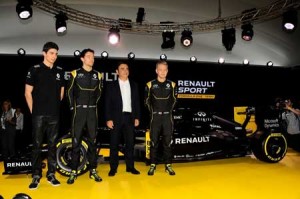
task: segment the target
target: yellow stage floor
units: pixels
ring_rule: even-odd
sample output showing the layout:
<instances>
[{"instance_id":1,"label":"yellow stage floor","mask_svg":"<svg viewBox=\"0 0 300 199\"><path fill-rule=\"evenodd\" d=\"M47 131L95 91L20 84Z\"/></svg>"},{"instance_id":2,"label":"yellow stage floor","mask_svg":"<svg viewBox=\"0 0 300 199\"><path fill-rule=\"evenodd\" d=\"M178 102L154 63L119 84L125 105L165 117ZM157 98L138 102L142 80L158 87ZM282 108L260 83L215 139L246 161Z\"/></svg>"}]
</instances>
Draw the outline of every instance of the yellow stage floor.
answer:
<instances>
[{"instance_id":1,"label":"yellow stage floor","mask_svg":"<svg viewBox=\"0 0 300 199\"><path fill-rule=\"evenodd\" d=\"M31 176L26 174L8 175L0 175L0 194L6 199L11 199L17 193L26 193L34 199L131 199L169 199L173 198L192 199L198 198L207 199L300 199L300 153L289 150L286 157L279 163L275 164L264 163L251 156L247 157L193 162L185 163L176 163L172 166L176 172L176 176L170 176L164 172L164 165L158 165L157 170L154 176L147 176L148 166L142 162L136 162L136 168L141 171L141 175L134 175L125 172L125 163L121 161L116 176L112 177L108 177L109 167L108 163L98 164L98 172L103 179L99 184L88 178L88 173L78 177L73 185L66 184L67 178L58 174L57 177L61 182L60 187L53 187L47 182L44 176L37 190L29 190L28 187L31 181ZM0 164L0 172L3 173L3 161ZM45 176L46 169L42 172Z\"/></svg>"}]
</instances>

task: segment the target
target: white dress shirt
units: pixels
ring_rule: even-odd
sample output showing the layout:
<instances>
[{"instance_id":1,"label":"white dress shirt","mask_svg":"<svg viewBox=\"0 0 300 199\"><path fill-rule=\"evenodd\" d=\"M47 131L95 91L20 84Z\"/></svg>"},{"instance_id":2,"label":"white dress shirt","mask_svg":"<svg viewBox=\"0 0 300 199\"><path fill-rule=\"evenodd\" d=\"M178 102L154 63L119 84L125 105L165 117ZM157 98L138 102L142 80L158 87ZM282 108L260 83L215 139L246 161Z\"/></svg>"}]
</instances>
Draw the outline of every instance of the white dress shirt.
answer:
<instances>
[{"instance_id":1,"label":"white dress shirt","mask_svg":"<svg viewBox=\"0 0 300 199\"><path fill-rule=\"evenodd\" d=\"M20 114L15 114L16 116L16 130L23 130L24 117L23 113L18 113Z\"/></svg>"},{"instance_id":2,"label":"white dress shirt","mask_svg":"<svg viewBox=\"0 0 300 199\"><path fill-rule=\"evenodd\" d=\"M124 81L120 79L119 80L118 78L120 87L122 99L123 109L122 111L125 112L132 112L131 101L131 93L130 84L128 79Z\"/></svg>"}]
</instances>

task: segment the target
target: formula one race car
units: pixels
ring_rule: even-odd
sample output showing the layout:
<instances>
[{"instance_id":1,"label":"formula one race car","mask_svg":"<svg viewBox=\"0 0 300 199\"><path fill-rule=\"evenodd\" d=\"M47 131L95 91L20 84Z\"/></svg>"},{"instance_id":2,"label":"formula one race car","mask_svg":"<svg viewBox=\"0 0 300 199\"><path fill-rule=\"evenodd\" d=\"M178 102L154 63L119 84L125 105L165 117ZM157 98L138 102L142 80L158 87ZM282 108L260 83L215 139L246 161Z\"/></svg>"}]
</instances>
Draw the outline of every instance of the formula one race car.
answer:
<instances>
[{"instance_id":1,"label":"formula one race car","mask_svg":"<svg viewBox=\"0 0 300 199\"><path fill-rule=\"evenodd\" d=\"M255 108L251 107L247 107L242 111L236 114L245 115L245 121L241 124L234 121L227 120L214 114L210 114L206 112L198 110L186 108L178 108L173 112L174 123L173 148L173 162L179 162L236 157L241 157L252 154L258 159L265 162L274 163L278 162L283 159L287 151L287 142L285 136L281 133L280 122L277 114L270 110L270 114L266 114L262 117L258 117L261 121L254 132L246 128L247 124L253 119L255 112ZM57 168L59 173L68 176L71 170L69 166L71 150L71 139L69 134L60 139L57 145L57 160L58 164ZM136 146L140 147L135 149L135 155L137 160L141 160L149 164L150 148L149 131L145 130L137 130L136 135ZM78 168L78 176L87 171L88 165L86 154L88 146L87 141L82 140L80 164ZM109 129L103 128L98 132L99 139L98 146L99 150L103 148L108 148L109 138ZM122 145L119 150L122 152Z\"/></svg>"}]
</instances>

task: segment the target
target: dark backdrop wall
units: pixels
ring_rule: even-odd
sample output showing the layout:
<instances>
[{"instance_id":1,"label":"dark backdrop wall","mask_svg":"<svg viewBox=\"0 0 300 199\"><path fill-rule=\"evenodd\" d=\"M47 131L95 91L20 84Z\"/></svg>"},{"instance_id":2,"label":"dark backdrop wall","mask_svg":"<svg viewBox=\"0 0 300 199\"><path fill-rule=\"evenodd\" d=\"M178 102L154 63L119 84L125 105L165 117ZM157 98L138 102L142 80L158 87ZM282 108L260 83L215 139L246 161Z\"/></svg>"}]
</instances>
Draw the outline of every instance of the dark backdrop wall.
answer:
<instances>
[{"instance_id":1,"label":"dark backdrop wall","mask_svg":"<svg viewBox=\"0 0 300 199\"><path fill-rule=\"evenodd\" d=\"M205 111L215 112L229 119L233 118L233 106L257 106L266 105L272 103L277 96L292 96L299 100L299 93L298 89L300 68L289 68L258 66L248 66L228 64L221 65L214 63L192 63L188 61L168 61L169 67L169 73L168 78L176 82L180 81L186 84L200 82L204 82L213 83L213 87L206 86L206 93L201 93L214 95L215 99L179 99L177 106L184 107L193 107L201 109ZM25 79L28 68L43 61L43 56L30 56L0 55L2 63L1 72L2 73L0 82L1 92L0 101L9 98L12 102L13 107L21 107L25 115L25 130L30 139L30 115L26 103L24 95ZM130 72L130 77L139 83L140 89L141 104L143 104L144 90L146 82L156 77L155 70L155 65L157 60L129 60ZM110 81L115 78L114 69L117 63L121 59L105 59L97 58L93 67L104 75L104 86L106 81ZM81 67L81 62L79 58L71 57L59 57L56 63L66 71L70 71ZM61 134L65 134L70 127L70 116L67 103L65 99L62 104L62 111ZM148 113L143 105L143 107L141 128L146 128L148 123ZM100 126L104 126L103 115L103 104L101 100L99 106ZM184 85L188 88L192 88L193 86Z\"/></svg>"}]
</instances>

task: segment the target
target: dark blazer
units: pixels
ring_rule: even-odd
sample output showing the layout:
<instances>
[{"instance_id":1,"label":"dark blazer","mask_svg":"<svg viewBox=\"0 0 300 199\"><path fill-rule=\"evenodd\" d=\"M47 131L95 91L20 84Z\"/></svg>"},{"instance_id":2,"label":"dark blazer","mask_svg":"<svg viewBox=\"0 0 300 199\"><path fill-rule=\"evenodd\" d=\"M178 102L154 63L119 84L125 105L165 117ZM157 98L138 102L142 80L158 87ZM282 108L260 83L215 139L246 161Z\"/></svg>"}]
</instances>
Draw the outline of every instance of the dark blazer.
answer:
<instances>
[{"instance_id":1,"label":"dark blazer","mask_svg":"<svg viewBox=\"0 0 300 199\"><path fill-rule=\"evenodd\" d=\"M107 82L106 88L104 89L105 91L104 99L105 107L104 105L105 113L105 121L112 120L113 120L114 124L115 124L119 123L121 119L123 106L121 92L118 80L116 80L111 82ZM139 119L140 121L140 101L138 87L137 83L129 79L130 86L131 90L131 97L132 113L132 117L134 123L134 119Z\"/></svg>"}]
</instances>

